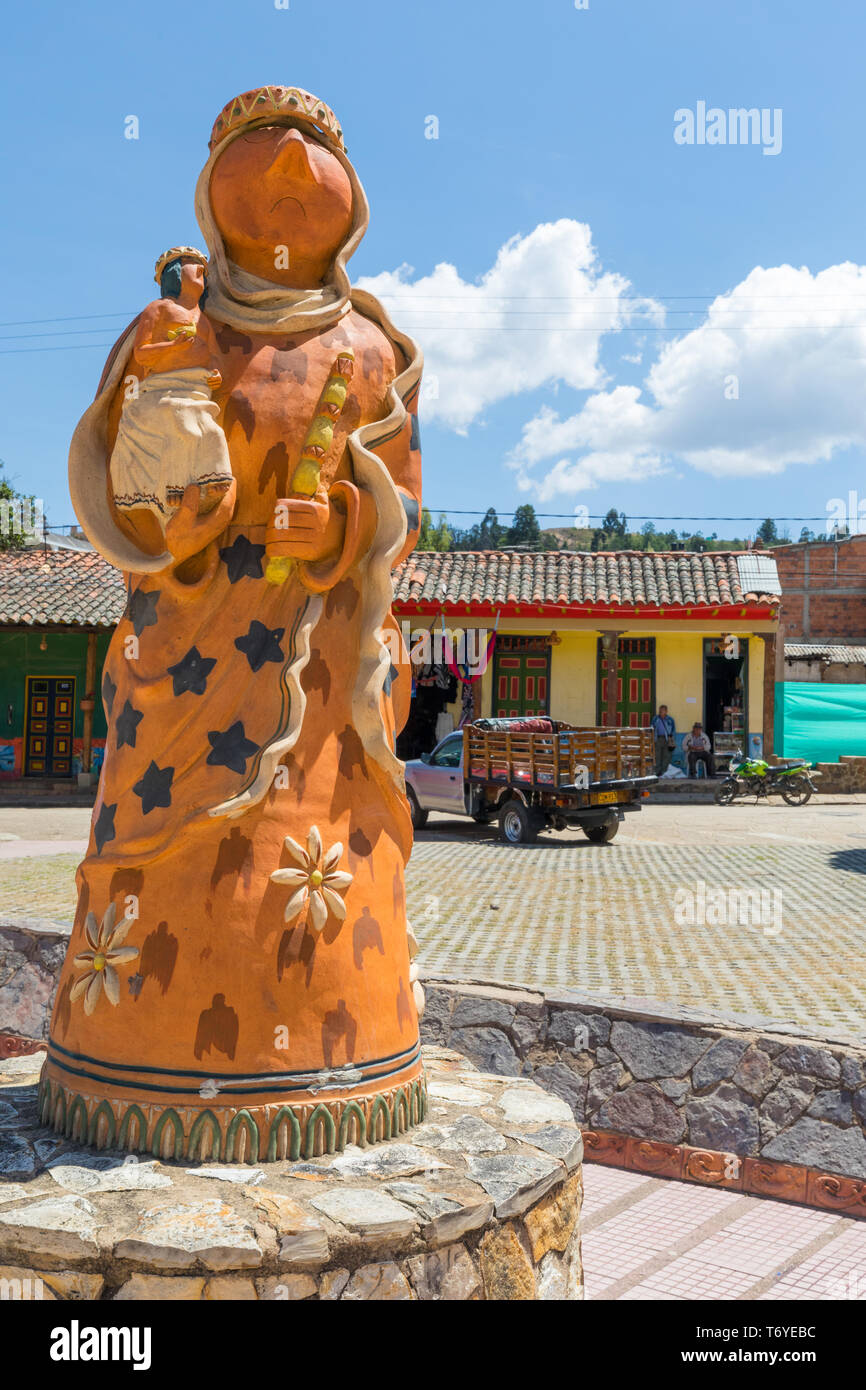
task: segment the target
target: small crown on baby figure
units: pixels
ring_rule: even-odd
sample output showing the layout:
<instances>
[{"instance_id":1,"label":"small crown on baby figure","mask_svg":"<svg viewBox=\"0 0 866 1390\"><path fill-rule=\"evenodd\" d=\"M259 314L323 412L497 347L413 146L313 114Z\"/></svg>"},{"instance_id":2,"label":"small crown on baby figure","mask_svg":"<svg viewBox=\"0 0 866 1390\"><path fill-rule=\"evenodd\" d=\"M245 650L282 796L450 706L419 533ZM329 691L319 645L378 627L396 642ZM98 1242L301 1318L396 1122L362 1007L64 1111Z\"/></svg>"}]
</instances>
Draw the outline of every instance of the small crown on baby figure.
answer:
<instances>
[{"instance_id":1,"label":"small crown on baby figure","mask_svg":"<svg viewBox=\"0 0 866 1390\"><path fill-rule=\"evenodd\" d=\"M197 248L189 246L174 246L162 253L158 258L155 264L154 278L156 283L160 284L163 272L171 262L181 258L193 259L206 268L208 264L208 255Z\"/></svg>"}]
</instances>

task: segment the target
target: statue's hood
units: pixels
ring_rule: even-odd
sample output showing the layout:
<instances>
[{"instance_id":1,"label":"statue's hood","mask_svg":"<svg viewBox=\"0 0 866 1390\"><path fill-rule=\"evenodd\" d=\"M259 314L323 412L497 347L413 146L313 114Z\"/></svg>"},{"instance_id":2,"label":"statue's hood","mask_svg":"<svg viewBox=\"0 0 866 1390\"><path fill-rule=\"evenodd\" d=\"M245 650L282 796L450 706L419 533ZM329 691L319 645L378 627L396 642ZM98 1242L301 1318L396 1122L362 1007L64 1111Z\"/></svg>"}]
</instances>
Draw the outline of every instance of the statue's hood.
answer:
<instances>
[{"instance_id":1,"label":"statue's hood","mask_svg":"<svg viewBox=\"0 0 866 1390\"><path fill-rule=\"evenodd\" d=\"M255 333L282 331L290 333L326 327L338 321L351 307L349 277L345 265L363 238L369 222L369 204L356 171L343 150L308 129L305 133L320 142L345 169L351 184L353 215L347 238L335 255L323 286L317 289L294 290L251 274L230 261L214 218L210 200L210 181L215 163L230 143L249 130L252 124L269 125L281 123L271 115L232 131L213 151L199 176L195 198L196 215L209 250L207 314L239 331Z\"/></svg>"}]
</instances>

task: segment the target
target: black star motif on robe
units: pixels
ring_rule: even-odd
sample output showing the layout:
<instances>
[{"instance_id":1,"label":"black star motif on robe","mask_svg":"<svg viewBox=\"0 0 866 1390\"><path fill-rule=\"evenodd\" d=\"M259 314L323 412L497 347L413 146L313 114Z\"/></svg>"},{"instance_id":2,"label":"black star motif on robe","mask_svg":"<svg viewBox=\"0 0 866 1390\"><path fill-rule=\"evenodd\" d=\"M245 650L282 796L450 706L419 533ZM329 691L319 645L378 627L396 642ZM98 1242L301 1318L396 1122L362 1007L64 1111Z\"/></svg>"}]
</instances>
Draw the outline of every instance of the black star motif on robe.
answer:
<instances>
[{"instance_id":1,"label":"black star motif on robe","mask_svg":"<svg viewBox=\"0 0 866 1390\"><path fill-rule=\"evenodd\" d=\"M168 674L172 676L174 696L178 696L188 691L200 696L205 692L208 676L216 663L216 659L203 657L194 645L179 662L167 668Z\"/></svg>"},{"instance_id":2,"label":"black star motif on robe","mask_svg":"<svg viewBox=\"0 0 866 1390\"><path fill-rule=\"evenodd\" d=\"M279 644L284 634L285 628L270 629L258 620L252 620L247 634L236 639L234 646L246 655L252 672L256 672L267 662L281 663L284 659L284 654Z\"/></svg>"},{"instance_id":3,"label":"black star motif on robe","mask_svg":"<svg viewBox=\"0 0 866 1390\"><path fill-rule=\"evenodd\" d=\"M112 680L107 671L104 675L102 690L103 701L107 712L110 715L112 711L113 703L117 693L117 686Z\"/></svg>"},{"instance_id":4,"label":"black star motif on robe","mask_svg":"<svg viewBox=\"0 0 866 1390\"><path fill-rule=\"evenodd\" d=\"M265 545L253 544L245 535L238 535L230 546L220 548L220 557L226 564L230 583L234 584L243 577L257 579L263 577L262 559L265 553Z\"/></svg>"},{"instance_id":5,"label":"black star motif on robe","mask_svg":"<svg viewBox=\"0 0 866 1390\"><path fill-rule=\"evenodd\" d=\"M110 805L103 803L94 826L94 837L97 849L97 854L100 854L105 844L114 839L116 834L114 823L115 814L117 809L117 802Z\"/></svg>"},{"instance_id":6,"label":"black star motif on robe","mask_svg":"<svg viewBox=\"0 0 866 1390\"><path fill-rule=\"evenodd\" d=\"M398 670L392 663L390 666L389 671L384 681L384 690L386 694L390 695L393 684L399 674Z\"/></svg>"},{"instance_id":7,"label":"black star motif on robe","mask_svg":"<svg viewBox=\"0 0 866 1390\"><path fill-rule=\"evenodd\" d=\"M212 731L207 734L213 749L206 759L209 765L224 766L237 773L245 773L247 760L257 751L258 745L245 737L244 727L242 721L236 721L226 732Z\"/></svg>"},{"instance_id":8,"label":"black star motif on robe","mask_svg":"<svg viewBox=\"0 0 866 1390\"><path fill-rule=\"evenodd\" d=\"M174 773L174 767L159 768L153 760L142 778L132 788L133 792L142 799L142 814L147 814L157 807L168 807L172 804L170 790Z\"/></svg>"},{"instance_id":9,"label":"black star motif on robe","mask_svg":"<svg viewBox=\"0 0 866 1390\"><path fill-rule=\"evenodd\" d=\"M116 721L117 739L117 749L125 746L136 747L137 728L144 714L134 709L130 701L127 699Z\"/></svg>"},{"instance_id":10,"label":"black star motif on robe","mask_svg":"<svg viewBox=\"0 0 866 1390\"><path fill-rule=\"evenodd\" d=\"M145 628L156 625L157 621L156 607L162 591L144 592L140 587L132 595L128 604L127 615L133 624L135 635L139 637Z\"/></svg>"}]
</instances>

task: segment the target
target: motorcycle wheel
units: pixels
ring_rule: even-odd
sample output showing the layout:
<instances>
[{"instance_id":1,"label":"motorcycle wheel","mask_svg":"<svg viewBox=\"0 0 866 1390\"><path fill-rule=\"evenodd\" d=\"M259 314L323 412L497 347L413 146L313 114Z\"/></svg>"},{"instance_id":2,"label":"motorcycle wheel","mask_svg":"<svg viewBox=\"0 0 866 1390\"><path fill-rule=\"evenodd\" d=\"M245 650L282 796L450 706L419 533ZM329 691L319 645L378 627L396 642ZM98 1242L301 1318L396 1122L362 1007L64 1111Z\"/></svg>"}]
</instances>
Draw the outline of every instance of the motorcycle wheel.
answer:
<instances>
[{"instance_id":1,"label":"motorcycle wheel","mask_svg":"<svg viewBox=\"0 0 866 1390\"><path fill-rule=\"evenodd\" d=\"M715 794L714 800L717 805L727 805L732 803L736 797L738 788L735 780L731 778L726 778L719 786Z\"/></svg>"},{"instance_id":2,"label":"motorcycle wheel","mask_svg":"<svg viewBox=\"0 0 866 1390\"><path fill-rule=\"evenodd\" d=\"M813 791L813 787L807 778L800 777L788 779L782 785L780 789L783 800L788 804L794 806L805 805L811 797Z\"/></svg>"}]
</instances>

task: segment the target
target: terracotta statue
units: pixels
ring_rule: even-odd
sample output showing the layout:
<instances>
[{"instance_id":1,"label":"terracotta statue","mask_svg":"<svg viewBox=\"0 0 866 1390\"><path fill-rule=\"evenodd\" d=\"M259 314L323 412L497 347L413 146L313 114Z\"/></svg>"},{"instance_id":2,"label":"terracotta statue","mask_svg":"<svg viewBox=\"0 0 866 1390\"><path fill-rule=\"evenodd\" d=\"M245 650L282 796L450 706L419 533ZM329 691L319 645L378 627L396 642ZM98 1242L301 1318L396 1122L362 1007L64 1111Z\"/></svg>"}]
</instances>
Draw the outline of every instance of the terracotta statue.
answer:
<instances>
[{"instance_id":1,"label":"terracotta statue","mask_svg":"<svg viewBox=\"0 0 866 1390\"><path fill-rule=\"evenodd\" d=\"M232 474L225 435L216 418L220 411L212 399L212 389L222 385L214 329L199 307L205 287L206 255L192 247L173 247L157 259L155 277L163 296L146 307L138 321L132 356L138 373L127 378L124 402L110 464L114 505L125 513L131 530L145 542L152 536L163 542L162 530L154 530L153 517L159 522L180 506L187 486L198 485L197 504L200 515L212 509L231 486Z\"/></svg>"},{"instance_id":2,"label":"terracotta statue","mask_svg":"<svg viewBox=\"0 0 866 1390\"><path fill-rule=\"evenodd\" d=\"M423 1003L405 911L404 869L411 846L411 823L394 742L409 707L409 664L392 662L391 572L417 540L420 512L420 449L416 415L422 356L372 296L351 288L345 266L367 227L368 206L332 110L299 88L267 87L237 97L217 118L195 201L209 253L206 300L196 326L195 369L210 373L233 476L211 510L201 502L208 475L186 479L182 502L164 521L117 506L108 466L123 428L125 381L162 325L132 324L110 355L96 399L78 425L70 451L71 490L77 513L95 547L128 574L129 600L106 660L103 692L110 727L87 855L78 873L78 910L52 1022L42 1095L44 1118L78 1140L169 1156L254 1161L318 1153L399 1134L425 1114L425 1091L419 1055L418 1010ZM159 476L175 479L171 438Z\"/></svg>"}]
</instances>

